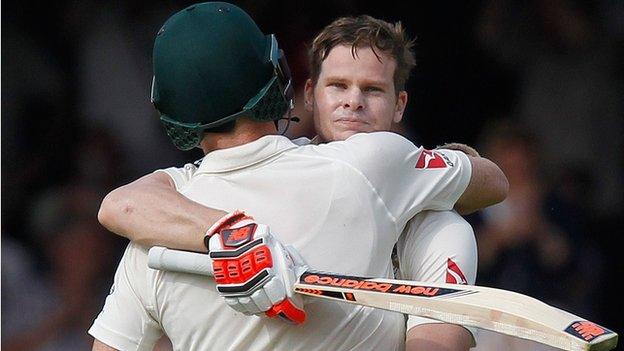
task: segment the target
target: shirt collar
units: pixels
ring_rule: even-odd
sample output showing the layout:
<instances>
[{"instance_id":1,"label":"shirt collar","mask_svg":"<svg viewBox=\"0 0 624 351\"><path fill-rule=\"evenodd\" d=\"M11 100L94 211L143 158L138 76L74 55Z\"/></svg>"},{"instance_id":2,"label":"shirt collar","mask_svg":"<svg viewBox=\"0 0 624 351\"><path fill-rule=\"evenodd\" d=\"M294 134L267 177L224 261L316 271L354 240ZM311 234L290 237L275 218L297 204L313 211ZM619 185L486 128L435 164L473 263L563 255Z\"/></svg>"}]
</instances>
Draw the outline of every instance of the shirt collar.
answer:
<instances>
[{"instance_id":1,"label":"shirt collar","mask_svg":"<svg viewBox=\"0 0 624 351\"><path fill-rule=\"evenodd\" d=\"M310 144L314 145L318 145L321 144L321 141L319 136L318 135L314 136L310 141Z\"/></svg>"},{"instance_id":2,"label":"shirt collar","mask_svg":"<svg viewBox=\"0 0 624 351\"><path fill-rule=\"evenodd\" d=\"M307 137L300 137L292 140L293 143L299 146L310 145L317 145L321 144L320 138L318 135L310 139Z\"/></svg>"},{"instance_id":3,"label":"shirt collar","mask_svg":"<svg viewBox=\"0 0 624 351\"><path fill-rule=\"evenodd\" d=\"M223 149L213 151L204 156L197 172L200 173L213 173L228 172L248 167L261 162L278 155L288 150L298 147L287 138L280 135L266 135L252 142L239 146Z\"/></svg>"}]
</instances>

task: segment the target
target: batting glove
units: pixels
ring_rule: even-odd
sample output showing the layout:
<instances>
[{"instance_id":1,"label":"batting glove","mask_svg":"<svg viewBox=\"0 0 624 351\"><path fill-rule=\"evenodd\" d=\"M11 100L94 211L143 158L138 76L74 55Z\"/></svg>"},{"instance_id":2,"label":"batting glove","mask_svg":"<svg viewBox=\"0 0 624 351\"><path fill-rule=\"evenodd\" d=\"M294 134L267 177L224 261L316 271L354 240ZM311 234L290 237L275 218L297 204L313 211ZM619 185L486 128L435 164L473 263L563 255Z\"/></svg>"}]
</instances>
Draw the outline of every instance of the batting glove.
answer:
<instances>
[{"instance_id":1,"label":"batting glove","mask_svg":"<svg viewBox=\"0 0 624 351\"><path fill-rule=\"evenodd\" d=\"M231 308L248 315L264 314L270 317L278 316L287 321L296 324L302 323L306 317L301 297L294 294L292 287L300 275L307 268L301 256L291 246L285 247L272 235L268 226L256 223L253 219L242 212L237 211L227 215L209 229L205 239L213 265L214 277L217 284L217 290Z\"/></svg>"}]
</instances>

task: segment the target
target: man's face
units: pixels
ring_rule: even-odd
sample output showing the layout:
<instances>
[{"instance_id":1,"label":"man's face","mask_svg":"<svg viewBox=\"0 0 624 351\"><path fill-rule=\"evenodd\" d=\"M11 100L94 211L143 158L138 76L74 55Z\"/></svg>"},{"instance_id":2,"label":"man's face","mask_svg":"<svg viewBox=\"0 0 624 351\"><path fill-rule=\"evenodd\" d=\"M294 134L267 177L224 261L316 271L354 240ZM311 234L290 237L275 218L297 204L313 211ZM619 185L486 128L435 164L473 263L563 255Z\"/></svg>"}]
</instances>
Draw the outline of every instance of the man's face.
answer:
<instances>
[{"instance_id":1,"label":"man's face","mask_svg":"<svg viewBox=\"0 0 624 351\"><path fill-rule=\"evenodd\" d=\"M401 120L407 100L407 92L401 91L397 96L394 86L393 78L397 62L377 49L381 62L369 46L358 48L356 57L354 59L350 46L341 45L333 48L322 64L317 83L313 85L312 81L308 80L305 87L306 109L313 112L316 131L323 141L343 140L357 133L390 130L393 123L397 123Z\"/></svg>"}]
</instances>

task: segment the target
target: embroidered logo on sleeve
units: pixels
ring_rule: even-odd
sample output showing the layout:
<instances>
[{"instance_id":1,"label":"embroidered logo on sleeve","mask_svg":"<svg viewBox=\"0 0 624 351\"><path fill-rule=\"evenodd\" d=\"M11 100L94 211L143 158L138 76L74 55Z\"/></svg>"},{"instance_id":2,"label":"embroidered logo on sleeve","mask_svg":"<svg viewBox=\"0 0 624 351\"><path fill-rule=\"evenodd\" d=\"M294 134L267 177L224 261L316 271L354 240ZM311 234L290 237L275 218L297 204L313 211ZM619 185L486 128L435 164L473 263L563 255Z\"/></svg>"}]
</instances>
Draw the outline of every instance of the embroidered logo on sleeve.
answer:
<instances>
[{"instance_id":1,"label":"embroidered logo on sleeve","mask_svg":"<svg viewBox=\"0 0 624 351\"><path fill-rule=\"evenodd\" d=\"M416 164L415 169L420 169L445 168L449 166L448 161L444 155L440 153L434 151L428 150L423 150Z\"/></svg>"},{"instance_id":2,"label":"embroidered logo on sleeve","mask_svg":"<svg viewBox=\"0 0 624 351\"><path fill-rule=\"evenodd\" d=\"M448 257L447 261L446 282L454 284L467 284L467 280L466 280L465 276L457 264L452 260Z\"/></svg>"}]
</instances>

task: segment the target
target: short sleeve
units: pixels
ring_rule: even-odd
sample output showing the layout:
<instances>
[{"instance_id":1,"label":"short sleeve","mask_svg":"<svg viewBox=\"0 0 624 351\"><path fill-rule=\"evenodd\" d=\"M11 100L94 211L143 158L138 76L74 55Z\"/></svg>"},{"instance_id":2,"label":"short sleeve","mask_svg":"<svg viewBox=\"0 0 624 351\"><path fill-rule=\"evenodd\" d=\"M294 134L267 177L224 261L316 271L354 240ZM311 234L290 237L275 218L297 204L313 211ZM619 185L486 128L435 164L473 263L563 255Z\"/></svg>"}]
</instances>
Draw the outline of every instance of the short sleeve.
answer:
<instances>
[{"instance_id":1,"label":"short sleeve","mask_svg":"<svg viewBox=\"0 0 624 351\"><path fill-rule=\"evenodd\" d=\"M463 284L474 284L476 280L477 264L477 247L473 229L468 222L455 212L451 211L425 211L420 213L409 222L397 243L397 253L399 261L399 274L401 279L421 281ZM407 330L422 324L442 323L439 321L418 316L408 316ZM473 335L473 344L476 342L477 328L465 327Z\"/></svg>"},{"instance_id":2,"label":"short sleeve","mask_svg":"<svg viewBox=\"0 0 624 351\"><path fill-rule=\"evenodd\" d=\"M347 150L345 159L361 172L384 203L390 213L394 216L401 227L417 213L423 210L450 210L469 185L472 170L470 160L463 152L451 150L427 150L416 146L411 142L398 134L387 132L355 134L343 142Z\"/></svg>"},{"instance_id":3,"label":"short sleeve","mask_svg":"<svg viewBox=\"0 0 624 351\"><path fill-rule=\"evenodd\" d=\"M152 307L146 302L147 290L147 251L131 242L127 248L120 262L114 278L114 283L102 310L93 323L88 333L98 340L109 346L122 351L129 350L146 351L152 349L162 334L160 326L152 317L148 311Z\"/></svg>"},{"instance_id":4,"label":"short sleeve","mask_svg":"<svg viewBox=\"0 0 624 351\"><path fill-rule=\"evenodd\" d=\"M197 166L191 163L187 163L184 167L171 167L154 171L154 173L158 172L162 172L166 174L173 180L177 190L179 190L188 183L188 182L193 176L197 170Z\"/></svg>"}]
</instances>

